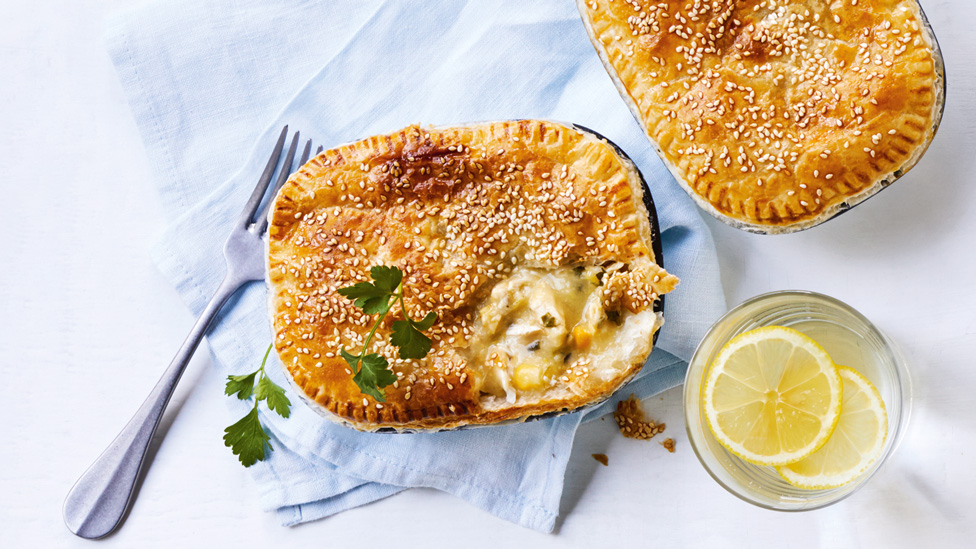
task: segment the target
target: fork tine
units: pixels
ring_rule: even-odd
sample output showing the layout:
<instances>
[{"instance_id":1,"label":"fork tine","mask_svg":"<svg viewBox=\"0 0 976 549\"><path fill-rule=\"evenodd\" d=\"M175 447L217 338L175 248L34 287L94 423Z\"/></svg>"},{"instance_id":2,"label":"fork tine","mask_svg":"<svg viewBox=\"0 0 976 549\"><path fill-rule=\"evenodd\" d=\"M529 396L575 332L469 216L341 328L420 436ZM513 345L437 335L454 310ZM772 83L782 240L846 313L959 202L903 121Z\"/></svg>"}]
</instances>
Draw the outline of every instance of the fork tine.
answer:
<instances>
[{"instance_id":1,"label":"fork tine","mask_svg":"<svg viewBox=\"0 0 976 549\"><path fill-rule=\"evenodd\" d=\"M254 221L253 233L260 235L266 230L268 222L267 215L280 189L288 179L292 172L293 161L297 150L299 132L296 132L278 176L276 183L273 186L267 201ZM307 161L311 145L311 140L308 140L304 149L300 165Z\"/></svg>"},{"instance_id":2,"label":"fork tine","mask_svg":"<svg viewBox=\"0 0 976 549\"><path fill-rule=\"evenodd\" d=\"M324 149L324 147L320 145L317 149L316 151L316 155L320 154Z\"/></svg>"},{"instance_id":3,"label":"fork tine","mask_svg":"<svg viewBox=\"0 0 976 549\"><path fill-rule=\"evenodd\" d=\"M248 200L238 220L237 225L246 227L250 222L252 216L259 205L264 195L271 180L280 157L284 142L288 132L288 126L285 125L278 139L273 152L254 190Z\"/></svg>"},{"instance_id":4,"label":"fork tine","mask_svg":"<svg viewBox=\"0 0 976 549\"><path fill-rule=\"evenodd\" d=\"M311 148L312 142L310 138L306 143L303 152L302 156L299 162L299 167L303 166L308 160L310 155Z\"/></svg>"}]
</instances>

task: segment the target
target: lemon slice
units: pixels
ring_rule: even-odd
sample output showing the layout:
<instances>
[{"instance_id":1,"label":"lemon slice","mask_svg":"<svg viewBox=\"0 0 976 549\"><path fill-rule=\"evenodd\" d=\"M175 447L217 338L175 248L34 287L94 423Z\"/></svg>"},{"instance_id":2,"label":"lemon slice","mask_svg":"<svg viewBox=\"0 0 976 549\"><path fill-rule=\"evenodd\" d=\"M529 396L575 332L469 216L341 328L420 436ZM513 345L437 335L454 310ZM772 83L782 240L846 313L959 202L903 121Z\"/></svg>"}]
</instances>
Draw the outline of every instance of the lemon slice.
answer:
<instances>
[{"instance_id":1,"label":"lemon slice","mask_svg":"<svg viewBox=\"0 0 976 549\"><path fill-rule=\"evenodd\" d=\"M776 468L781 476L792 485L807 489L817 489L834 488L848 483L864 473L882 454L887 433L887 415L883 400L875 387L863 376L851 368L838 366L843 388L843 401L837 425L828 441L818 450L808 457L794 463Z\"/></svg>"},{"instance_id":2,"label":"lemon slice","mask_svg":"<svg viewBox=\"0 0 976 549\"><path fill-rule=\"evenodd\" d=\"M732 339L719 352L706 375L703 407L707 421L717 440L729 451L748 461L762 465L785 465L808 457L827 441L839 418L842 396L842 383L836 367L824 349L806 335L786 327L772 326L749 331Z\"/></svg>"}]
</instances>

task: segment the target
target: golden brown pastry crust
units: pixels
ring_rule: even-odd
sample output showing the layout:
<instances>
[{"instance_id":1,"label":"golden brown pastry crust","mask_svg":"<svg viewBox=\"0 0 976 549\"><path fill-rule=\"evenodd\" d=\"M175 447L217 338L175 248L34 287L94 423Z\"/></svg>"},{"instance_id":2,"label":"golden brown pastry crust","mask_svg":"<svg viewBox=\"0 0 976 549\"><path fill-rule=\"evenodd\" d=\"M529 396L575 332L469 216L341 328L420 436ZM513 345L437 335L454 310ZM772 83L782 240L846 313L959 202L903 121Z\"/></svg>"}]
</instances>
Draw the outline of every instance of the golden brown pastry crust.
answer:
<instances>
[{"instance_id":1,"label":"golden brown pastry crust","mask_svg":"<svg viewBox=\"0 0 976 549\"><path fill-rule=\"evenodd\" d=\"M880 190L914 165L932 139L941 111L943 88L941 60L935 53L937 46L915 0L577 0L593 42L621 92L672 173L699 205L728 224L756 232L771 233L798 230L818 224Z\"/></svg>"},{"instance_id":2,"label":"golden brown pastry crust","mask_svg":"<svg viewBox=\"0 0 976 549\"><path fill-rule=\"evenodd\" d=\"M615 261L650 264L654 279L642 281L656 294L664 294L678 281L654 264L650 227L639 174L606 143L574 128L551 122L524 120L438 129L413 127L324 151L291 176L278 195L270 216L268 251L269 306L273 324L275 347L297 389L329 417L363 430L445 428L510 420L580 406L605 397L640 370L652 343L622 374L602 384L589 386L587 394L549 399L514 408L483 410L462 352L473 328L475 307L515 265L544 268ZM417 319L430 310L438 313L438 321L430 331L434 346L425 360L398 360L388 340L392 313L369 349L388 357L399 382L385 389L387 402L378 403L360 392L338 350L360 345L372 322L335 290L368 279L368 268L378 264L398 265L404 272L405 300L409 314ZM651 304L631 297L627 307L642 308Z\"/></svg>"}]
</instances>

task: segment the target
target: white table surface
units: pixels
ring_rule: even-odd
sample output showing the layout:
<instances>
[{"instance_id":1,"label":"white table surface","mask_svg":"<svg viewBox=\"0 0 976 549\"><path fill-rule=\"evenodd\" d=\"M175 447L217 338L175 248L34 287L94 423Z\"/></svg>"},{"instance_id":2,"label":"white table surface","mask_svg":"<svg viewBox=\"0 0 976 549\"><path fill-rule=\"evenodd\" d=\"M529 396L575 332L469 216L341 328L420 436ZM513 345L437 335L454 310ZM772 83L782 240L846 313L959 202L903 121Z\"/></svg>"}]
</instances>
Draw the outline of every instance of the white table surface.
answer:
<instances>
[{"instance_id":1,"label":"white table surface","mask_svg":"<svg viewBox=\"0 0 976 549\"><path fill-rule=\"evenodd\" d=\"M975 2L968 0L922 0L943 46L948 69L948 102L942 128L926 156L908 176L856 210L811 231L784 237L751 236L708 219L717 243L729 305L773 289L809 289L835 296L859 309L900 344L912 367L915 395L911 428L896 454L863 490L837 505L814 512L782 515L741 503L711 480L693 454L684 433L680 388L644 401L649 414L666 422L678 449L670 455L657 443L623 439L610 421L596 421L581 428L568 468L561 515L555 534L543 535L503 521L435 490L413 490L335 517L292 528L280 527L275 516L260 511L253 484L220 439L228 420L220 378L205 352L197 353L162 424L164 439L156 448L131 514L119 532L99 543L107 547L369 546L385 541L408 547L462 545L469 547L683 545L865 546L972 545L976 515L976 243L976 70ZM136 410L194 321L148 259L148 249L165 225L139 137L102 41L102 17L129 4L125 0L41 1L0 3L0 188L8 232L0 239L0 411L0 547L93 546L71 535L61 521L61 503L69 488ZM607 453L610 467L597 464L591 453Z\"/></svg>"}]
</instances>

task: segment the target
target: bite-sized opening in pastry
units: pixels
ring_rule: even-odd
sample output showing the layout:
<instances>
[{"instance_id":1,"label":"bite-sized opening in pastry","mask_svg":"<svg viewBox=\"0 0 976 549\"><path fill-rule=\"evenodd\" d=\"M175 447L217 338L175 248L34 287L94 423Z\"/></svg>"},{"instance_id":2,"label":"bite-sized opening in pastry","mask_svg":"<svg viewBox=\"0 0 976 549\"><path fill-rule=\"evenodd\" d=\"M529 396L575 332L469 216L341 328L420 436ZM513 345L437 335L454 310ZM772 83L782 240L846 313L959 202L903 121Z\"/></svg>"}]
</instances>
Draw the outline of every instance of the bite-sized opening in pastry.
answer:
<instances>
[{"instance_id":1,"label":"bite-sized opening in pastry","mask_svg":"<svg viewBox=\"0 0 976 549\"><path fill-rule=\"evenodd\" d=\"M536 400L552 391L585 394L587 384L607 382L631 366L639 346L645 346L663 320L650 307L657 296L653 288L653 275L646 267L632 270L630 265L613 262L603 265L570 265L549 269L517 267L508 278L497 284L476 311L474 337L465 351L483 406L490 409Z\"/></svg>"}]
</instances>

